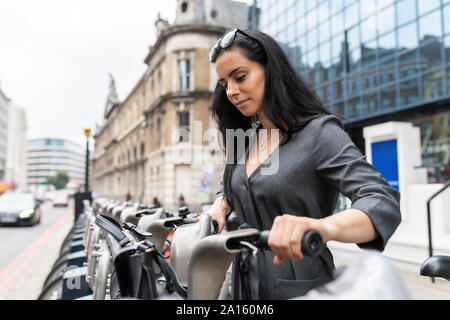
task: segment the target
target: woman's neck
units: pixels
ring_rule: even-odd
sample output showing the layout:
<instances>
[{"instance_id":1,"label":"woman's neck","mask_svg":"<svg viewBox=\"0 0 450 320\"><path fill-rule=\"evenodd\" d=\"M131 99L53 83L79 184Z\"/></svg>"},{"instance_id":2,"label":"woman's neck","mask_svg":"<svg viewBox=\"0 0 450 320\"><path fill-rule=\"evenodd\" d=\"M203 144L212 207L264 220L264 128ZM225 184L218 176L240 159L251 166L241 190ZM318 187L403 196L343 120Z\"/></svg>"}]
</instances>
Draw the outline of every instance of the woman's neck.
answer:
<instances>
[{"instance_id":1,"label":"woman's neck","mask_svg":"<svg viewBox=\"0 0 450 320\"><path fill-rule=\"evenodd\" d=\"M276 125L263 113L265 112L261 112L257 114L258 118L261 123L263 129L271 130L272 129L278 129Z\"/></svg>"}]
</instances>

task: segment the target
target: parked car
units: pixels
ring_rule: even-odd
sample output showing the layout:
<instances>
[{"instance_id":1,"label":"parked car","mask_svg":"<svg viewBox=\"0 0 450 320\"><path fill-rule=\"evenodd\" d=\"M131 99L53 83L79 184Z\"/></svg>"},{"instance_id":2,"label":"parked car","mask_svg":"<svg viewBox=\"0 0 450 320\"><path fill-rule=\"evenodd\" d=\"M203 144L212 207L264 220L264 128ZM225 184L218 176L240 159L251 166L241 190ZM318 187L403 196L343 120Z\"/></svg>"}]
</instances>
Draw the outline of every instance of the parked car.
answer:
<instances>
[{"instance_id":1,"label":"parked car","mask_svg":"<svg viewBox=\"0 0 450 320\"><path fill-rule=\"evenodd\" d=\"M46 192L44 197L46 201L53 201L53 200L55 193L54 191L48 191Z\"/></svg>"},{"instance_id":2,"label":"parked car","mask_svg":"<svg viewBox=\"0 0 450 320\"><path fill-rule=\"evenodd\" d=\"M68 192L66 191L56 191L53 196L53 205L54 207L59 206L63 206L67 207L69 205L70 197Z\"/></svg>"},{"instance_id":3,"label":"parked car","mask_svg":"<svg viewBox=\"0 0 450 320\"><path fill-rule=\"evenodd\" d=\"M36 199L32 194L26 193L12 192L8 192L0 196L0 224L9 224L32 225L40 223L41 216L40 201Z\"/></svg>"}]
</instances>

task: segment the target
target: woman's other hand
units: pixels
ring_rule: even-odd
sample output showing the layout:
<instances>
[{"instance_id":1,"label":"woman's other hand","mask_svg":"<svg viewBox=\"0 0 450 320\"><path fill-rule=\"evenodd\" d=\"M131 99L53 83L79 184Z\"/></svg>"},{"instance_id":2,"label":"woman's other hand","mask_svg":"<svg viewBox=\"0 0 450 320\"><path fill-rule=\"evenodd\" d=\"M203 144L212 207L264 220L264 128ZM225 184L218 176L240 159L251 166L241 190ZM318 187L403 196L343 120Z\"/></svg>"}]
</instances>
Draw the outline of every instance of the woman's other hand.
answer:
<instances>
[{"instance_id":1,"label":"woman's other hand","mask_svg":"<svg viewBox=\"0 0 450 320\"><path fill-rule=\"evenodd\" d=\"M208 214L210 215L212 219L216 220L218 224L218 233L221 233L226 223L226 214L229 210L229 205L228 207L227 201L221 197L216 199L212 206L205 212L202 214ZM197 221L198 222L200 218L198 216Z\"/></svg>"}]
</instances>

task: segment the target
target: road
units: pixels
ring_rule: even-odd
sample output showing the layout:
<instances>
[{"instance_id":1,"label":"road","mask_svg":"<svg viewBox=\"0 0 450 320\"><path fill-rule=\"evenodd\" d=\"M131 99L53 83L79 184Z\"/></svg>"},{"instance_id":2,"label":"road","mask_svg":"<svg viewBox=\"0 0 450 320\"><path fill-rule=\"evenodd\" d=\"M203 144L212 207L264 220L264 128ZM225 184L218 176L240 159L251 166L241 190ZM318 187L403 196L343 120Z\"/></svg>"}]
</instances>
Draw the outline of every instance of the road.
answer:
<instances>
[{"instance_id":1,"label":"road","mask_svg":"<svg viewBox=\"0 0 450 320\"><path fill-rule=\"evenodd\" d=\"M0 299L11 300L35 300L39 294L43 283L58 255L61 243L73 224L73 204L70 207L54 208L51 203L47 202L42 205L42 209L41 224L30 227L6 226L0 226Z\"/></svg>"}]
</instances>

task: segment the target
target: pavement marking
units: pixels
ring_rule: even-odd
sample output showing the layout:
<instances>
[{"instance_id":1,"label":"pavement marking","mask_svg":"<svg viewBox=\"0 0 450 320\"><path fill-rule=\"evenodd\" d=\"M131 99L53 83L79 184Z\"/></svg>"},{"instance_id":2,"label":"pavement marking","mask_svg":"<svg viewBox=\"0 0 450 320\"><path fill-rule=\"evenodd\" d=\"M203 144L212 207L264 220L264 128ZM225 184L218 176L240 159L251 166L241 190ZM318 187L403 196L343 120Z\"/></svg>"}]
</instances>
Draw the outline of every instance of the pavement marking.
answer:
<instances>
[{"instance_id":1,"label":"pavement marking","mask_svg":"<svg viewBox=\"0 0 450 320\"><path fill-rule=\"evenodd\" d=\"M72 216L73 212L73 207L66 212L67 213L47 229L34 241L18 256L6 267L0 271L0 296L8 287L20 273L29 263L32 259L38 252L41 247L45 245L63 224Z\"/></svg>"}]
</instances>

